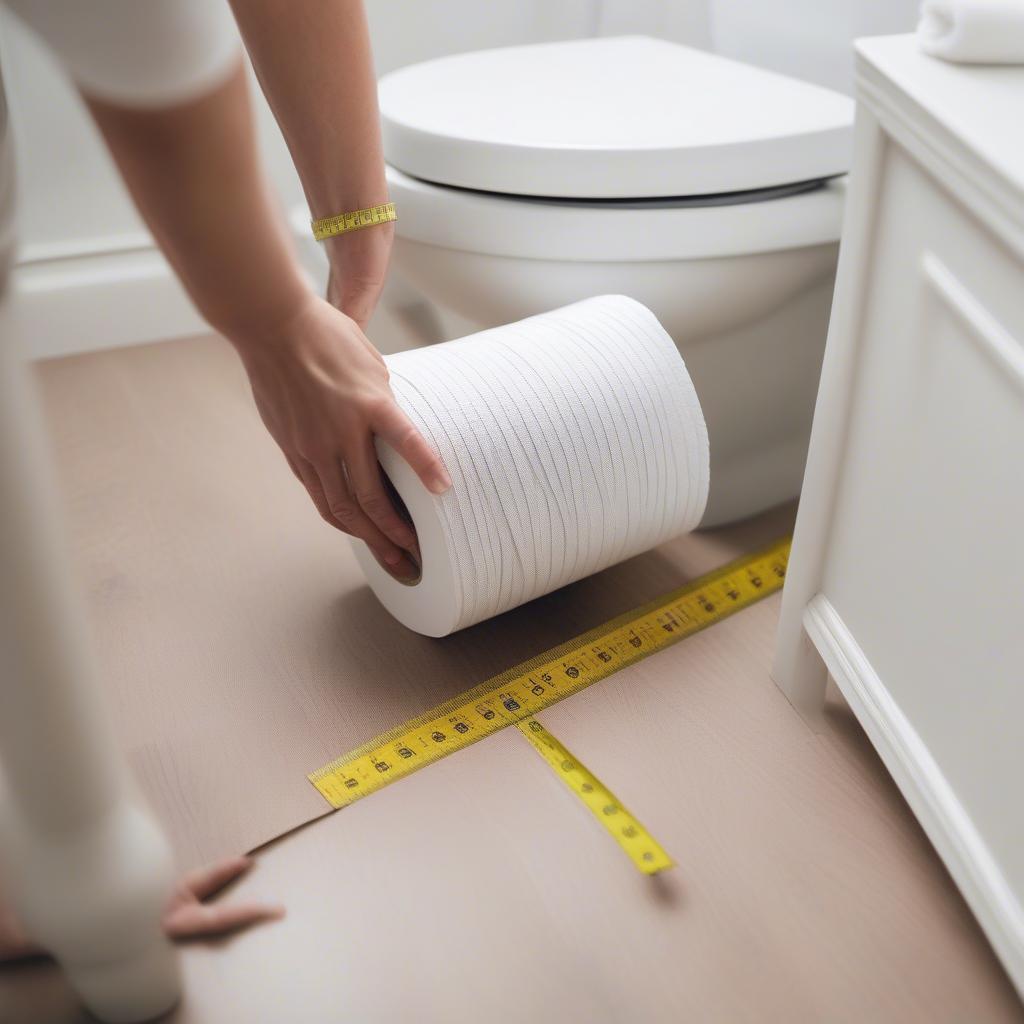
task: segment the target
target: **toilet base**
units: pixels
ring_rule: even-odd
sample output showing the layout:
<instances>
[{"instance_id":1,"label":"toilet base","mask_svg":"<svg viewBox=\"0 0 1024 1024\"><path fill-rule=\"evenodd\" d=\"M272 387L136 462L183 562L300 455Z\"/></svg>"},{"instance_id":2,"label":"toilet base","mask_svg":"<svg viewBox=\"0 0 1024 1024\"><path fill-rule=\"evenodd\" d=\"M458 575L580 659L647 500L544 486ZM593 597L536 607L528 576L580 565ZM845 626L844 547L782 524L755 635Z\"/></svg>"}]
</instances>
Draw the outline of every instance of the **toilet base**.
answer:
<instances>
[{"instance_id":1,"label":"toilet base","mask_svg":"<svg viewBox=\"0 0 1024 1024\"><path fill-rule=\"evenodd\" d=\"M691 344L677 342L694 383L707 423L710 447L710 493L701 527L717 526L745 518L800 495L831 308L833 281L831 276L762 319L727 334L705 338Z\"/></svg>"}]
</instances>

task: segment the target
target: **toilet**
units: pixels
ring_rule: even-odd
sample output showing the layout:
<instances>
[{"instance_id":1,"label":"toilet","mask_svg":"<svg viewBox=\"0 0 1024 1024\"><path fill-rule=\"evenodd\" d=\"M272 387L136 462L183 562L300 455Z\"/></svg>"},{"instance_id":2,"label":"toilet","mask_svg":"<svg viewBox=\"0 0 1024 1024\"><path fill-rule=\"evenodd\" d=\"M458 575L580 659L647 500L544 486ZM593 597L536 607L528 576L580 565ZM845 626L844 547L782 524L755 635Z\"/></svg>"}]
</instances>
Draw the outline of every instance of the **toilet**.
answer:
<instances>
[{"instance_id":1,"label":"toilet","mask_svg":"<svg viewBox=\"0 0 1024 1024\"><path fill-rule=\"evenodd\" d=\"M799 494L828 321L852 139L853 103L828 89L664 40L632 35L537 44L459 54L399 69L381 78L379 92L389 191L398 211L394 264L404 282L427 300L487 328L602 293L627 293L652 309L675 341L689 369L707 420L711 452L710 495L703 526L744 518Z\"/></svg>"}]
</instances>

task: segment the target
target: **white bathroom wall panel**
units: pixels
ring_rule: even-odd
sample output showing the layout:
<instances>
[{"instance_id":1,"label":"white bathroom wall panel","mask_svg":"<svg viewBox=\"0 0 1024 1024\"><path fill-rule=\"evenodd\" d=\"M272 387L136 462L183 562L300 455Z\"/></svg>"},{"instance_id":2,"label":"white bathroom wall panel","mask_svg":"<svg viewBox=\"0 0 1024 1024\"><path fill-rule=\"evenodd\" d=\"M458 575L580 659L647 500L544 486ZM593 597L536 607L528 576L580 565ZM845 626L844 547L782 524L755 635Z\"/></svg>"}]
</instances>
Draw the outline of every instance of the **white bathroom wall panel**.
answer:
<instances>
[{"instance_id":1,"label":"white bathroom wall panel","mask_svg":"<svg viewBox=\"0 0 1024 1024\"><path fill-rule=\"evenodd\" d=\"M467 0L366 0L377 71L382 74L402 66L435 57L464 51L594 35L600 0L502 0L483 3Z\"/></svg>"},{"instance_id":2,"label":"white bathroom wall panel","mask_svg":"<svg viewBox=\"0 0 1024 1024\"><path fill-rule=\"evenodd\" d=\"M709 3L705 0L596 0L594 35L607 36L642 34L666 39L708 50L711 46L709 26Z\"/></svg>"},{"instance_id":3,"label":"white bathroom wall panel","mask_svg":"<svg viewBox=\"0 0 1024 1024\"><path fill-rule=\"evenodd\" d=\"M708 0L710 43L715 52L820 84L852 95L854 70L853 41L861 37L910 32L915 28L920 0Z\"/></svg>"},{"instance_id":4,"label":"white bathroom wall panel","mask_svg":"<svg viewBox=\"0 0 1024 1024\"><path fill-rule=\"evenodd\" d=\"M94 246L107 237L125 237L141 229L119 188L110 187L115 173L80 105L49 56L13 16L0 5L0 62L8 95L17 163L19 231L23 247L49 249L62 243L78 248L87 241Z\"/></svg>"}]
</instances>

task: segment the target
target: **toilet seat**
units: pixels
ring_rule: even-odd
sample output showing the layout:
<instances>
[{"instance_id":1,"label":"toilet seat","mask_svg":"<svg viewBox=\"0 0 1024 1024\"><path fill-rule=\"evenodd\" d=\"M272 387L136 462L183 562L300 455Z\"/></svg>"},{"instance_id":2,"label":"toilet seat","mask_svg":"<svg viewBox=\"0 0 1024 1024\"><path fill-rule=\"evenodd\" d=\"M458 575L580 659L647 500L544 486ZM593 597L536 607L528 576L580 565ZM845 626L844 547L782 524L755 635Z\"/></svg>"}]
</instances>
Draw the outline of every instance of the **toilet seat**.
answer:
<instances>
[{"instance_id":1,"label":"toilet seat","mask_svg":"<svg viewBox=\"0 0 1024 1024\"><path fill-rule=\"evenodd\" d=\"M380 79L380 98L385 159L410 177L444 185L508 195L587 199L693 196L750 191L839 175L848 170L852 145L853 102L837 92L670 42L644 37L618 37L523 46L454 55L400 69Z\"/></svg>"},{"instance_id":2,"label":"toilet seat","mask_svg":"<svg viewBox=\"0 0 1024 1024\"><path fill-rule=\"evenodd\" d=\"M721 197L725 201L653 200L626 202L555 200L488 193L441 185L415 178L389 165L386 170L389 193L399 212L398 231L402 238L445 248L515 258L589 262L700 259L746 255L834 243L840 238L846 177L807 183L805 188L787 195L766 191Z\"/></svg>"}]
</instances>

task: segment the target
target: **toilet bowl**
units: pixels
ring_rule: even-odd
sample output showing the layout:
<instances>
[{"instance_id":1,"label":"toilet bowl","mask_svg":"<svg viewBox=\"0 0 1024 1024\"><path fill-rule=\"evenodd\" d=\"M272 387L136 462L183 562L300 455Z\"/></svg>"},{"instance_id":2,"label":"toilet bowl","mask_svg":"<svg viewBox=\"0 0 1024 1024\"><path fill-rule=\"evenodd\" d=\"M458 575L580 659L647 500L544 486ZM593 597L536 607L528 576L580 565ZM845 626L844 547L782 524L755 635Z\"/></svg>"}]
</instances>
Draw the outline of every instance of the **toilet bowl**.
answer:
<instances>
[{"instance_id":1,"label":"toilet bowl","mask_svg":"<svg viewBox=\"0 0 1024 1024\"><path fill-rule=\"evenodd\" d=\"M743 518L797 495L801 482L831 301L852 132L853 103L841 94L676 44L643 36L578 40L456 55L401 69L381 79L380 98L389 191L398 211L394 263L404 281L427 299L487 328L601 293L627 293L652 309L683 353L707 419L711 453L710 494L703 526Z\"/></svg>"}]
</instances>

